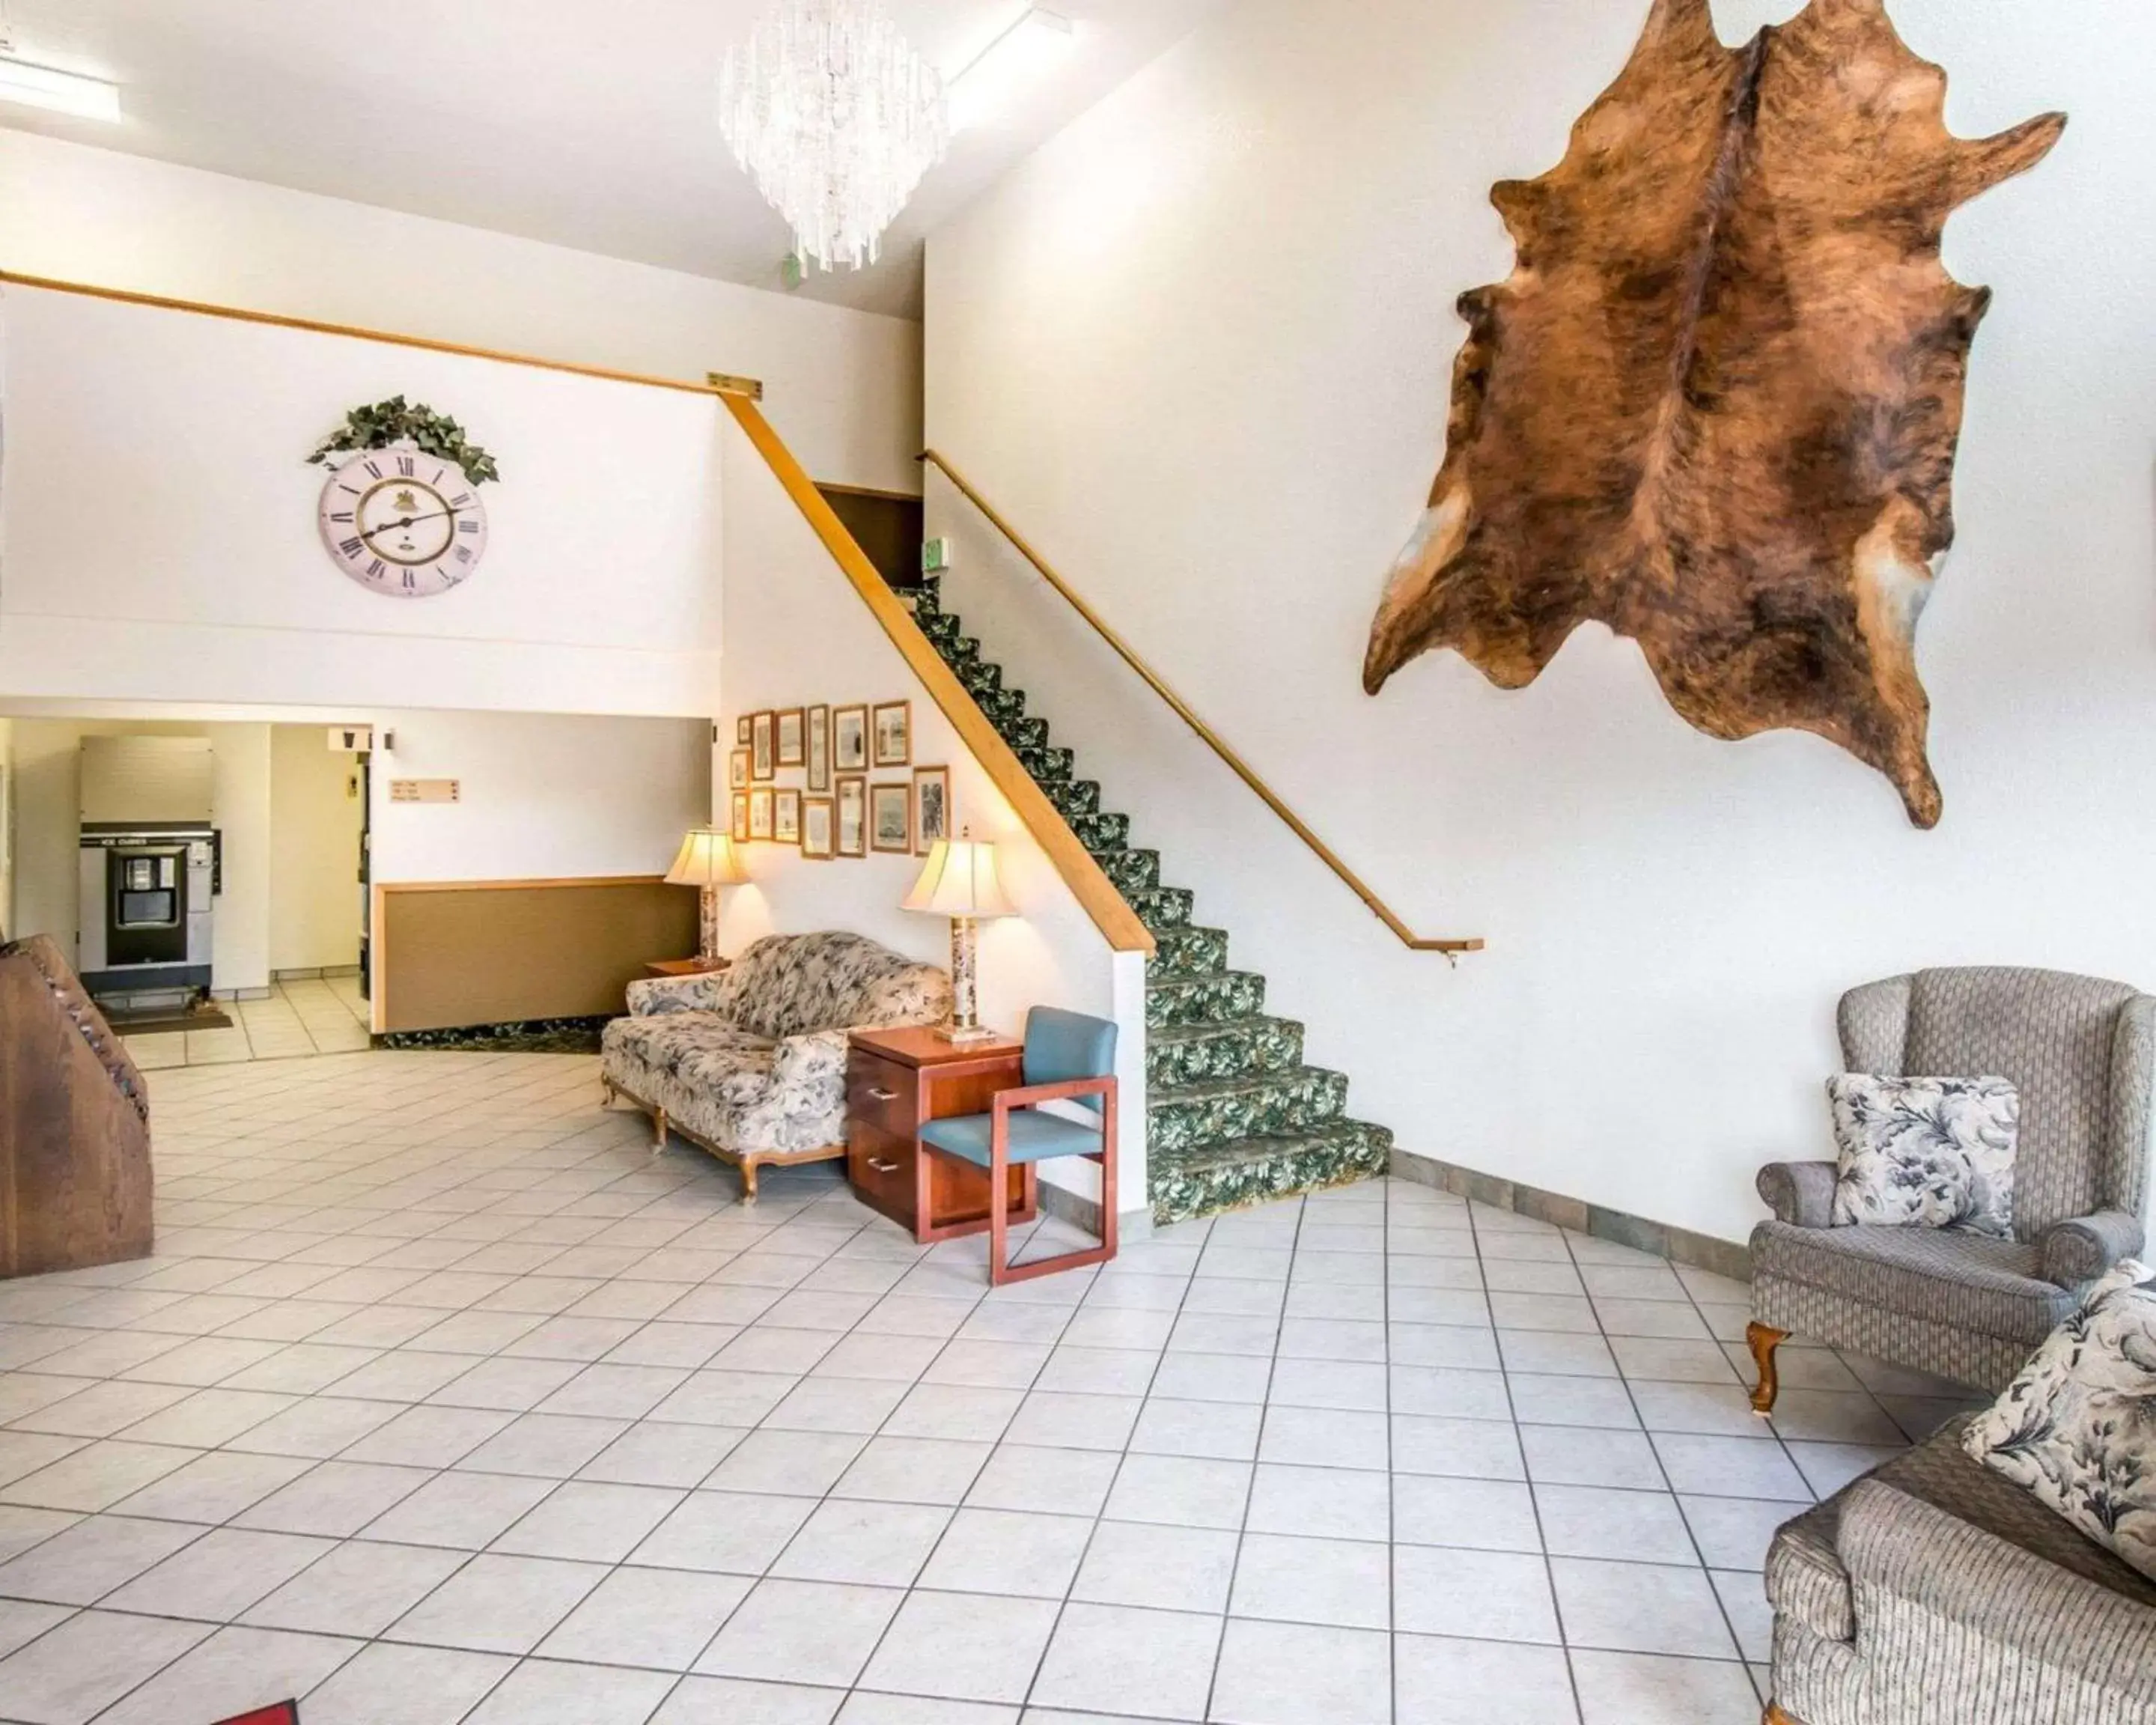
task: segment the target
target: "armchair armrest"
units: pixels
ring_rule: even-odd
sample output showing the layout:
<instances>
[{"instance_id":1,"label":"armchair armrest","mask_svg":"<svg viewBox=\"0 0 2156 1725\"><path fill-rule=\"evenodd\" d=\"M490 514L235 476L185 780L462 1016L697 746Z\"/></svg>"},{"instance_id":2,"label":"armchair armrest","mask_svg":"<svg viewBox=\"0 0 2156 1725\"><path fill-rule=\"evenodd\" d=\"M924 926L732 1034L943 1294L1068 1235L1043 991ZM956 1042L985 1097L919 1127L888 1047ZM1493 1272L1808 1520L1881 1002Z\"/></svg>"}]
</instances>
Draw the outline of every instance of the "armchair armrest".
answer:
<instances>
[{"instance_id":1,"label":"armchair armrest","mask_svg":"<svg viewBox=\"0 0 2156 1725\"><path fill-rule=\"evenodd\" d=\"M1772 1163L1760 1168L1755 1182L1759 1196L1769 1205L1779 1220L1794 1226L1824 1229L1831 1226L1832 1204L1839 1165L1830 1161Z\"/></svg>"},{"instance_id":2,"label":"armchair armrest","mask_svg":"<svg viewBox=\"0 0 2156 1725\"><path fill-rule=\"evenodd\" d=\"M2043 1278L2061 1287L2075 1287L2102 1276L2121 1260L2138 1256L2143 1246L2143 1228L2138 1219L2114 1210L2053 1224L2038 1236Z\"/></svg>"},{"instance_id":3,"label":"armchair armrest","mask_svg":"<svg viewBox=\"0 0 2156 1725\"><path fill-rule=\"evenodd\" d=\"M843 1092L849 1056L850 1030L840 1028L793 1034L780 1040L774 1053L773 1076L778 1086L792 1089L806 1087L827 1088Z\"/></svg>"},{"instance_id":4,"label":"armchair armrest","mask_svg":"<svg viewBox=\"0 0 2156 1725\"><path fill-rule=\"evenodd\" d=\"M1977 1640L2009 1647L2035 1667L2070 1666L2073 1679L2146 1703L2156 1702L2156 1610L2075 1574L1879 1481L1866 1479L1852 1485L1844 1502L1836 1543L1853 1586L1859 1642L1864 1639L1867 1617L1894 1604L1908 1605L1961 1627Z\"/></svg>"},{"instance_id":5,"label":"armchair armrest","mask_svg":"<svg viewBox=\"0 0 2156 1725\"><path fill-rule=\"evenodd\" d=\"M732 973L726 970L691 976L632 980L626 991L630 1014L639 1017L683 1012L725 1013L731 1004L733 990Z\"/></svg>"},{"instance_id":6,"label":"armchair armrest","mask_svg":"<svg viewBox=\"0 0 2156 1725\"><path fill-rule=\"evenodd\" d=\"M1089 1096L1106 1096L1116 1091L1116 1081L1111 1074L1004 1090L993 1093L992 1111L999 1114L1051 1101L1070 1100Z\"/></svg>"}]
</instances>

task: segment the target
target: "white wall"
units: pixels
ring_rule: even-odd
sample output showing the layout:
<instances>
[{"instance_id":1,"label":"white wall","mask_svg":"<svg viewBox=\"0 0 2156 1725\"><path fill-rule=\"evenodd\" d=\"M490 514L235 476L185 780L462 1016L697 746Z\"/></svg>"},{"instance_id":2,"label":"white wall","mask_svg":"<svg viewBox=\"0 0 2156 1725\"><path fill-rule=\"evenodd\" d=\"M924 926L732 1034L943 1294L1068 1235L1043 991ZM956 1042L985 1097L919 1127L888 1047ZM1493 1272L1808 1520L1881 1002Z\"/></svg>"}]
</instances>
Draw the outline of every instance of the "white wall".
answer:
<instances>
[{"instance_id":1,"label":"white wall","mask_svg":"<svg viewBox=\"0 0 2156 1725\"><path fill-rule=\"evenodd\" d=\"M6 459L0 482L0 694L188 701L341 701L561 711L706 714L716 696L721 581L716 403L708 398L44 290L4 290ZM448 593L409 600L367 591L346 575L321 541L317 501L328 475L304 459L352 407L398 393L450 413L497 457L504 478L485 487L488 551L470 578Z\"/></svg>"},{"instance_id":2,"label":"white wall","mask_svg":"<svg viewBox=\"0 0 2156 1725\"><path fill-rule=\"evenodd\" d=\"M1913 831L1884 780L1820 740L1784 732L1728 745L1694 732L1670 711L1633 644L1584 629L1532 688L1502 694L1455 655L1420 660L1373 701L1358 688L1369 617L1440 461L1460 290L1504 278L1512 259L1487 188L1554 164L1571 121L1624 63L1646 6L1364 0L1352 18L1290 0L1249 0L1215 18L1037 154L931 242L928 295L928 434L1419 932L1489 937L1458 971L1407 952L1016 571L995 565L960 505L932 491L930 531L965 531L953 598L1182 881L1235 937L1235 960L1271 976L1275 1009L1310 1021L1312 1058L1353 1074L1352 1109L1396 1127L1404 1147L1733 1240L1760 1214L1750 1178L1764 1158L1825 1153L1834 999L1850 983L1917 965L1977 961L2056 966L2156 984L2156 925L2137 912L2156 832L2156 546L2150 485L2156 393L2144 310L2156 297L2156 181L2143 170L2156 140L2142 76L2156 58L2156 12L2134 0L2052 5L1896 0L1895 17L1916 51L1948 67L1956 129L1981 134L2061 106L2073 125L2050 161L1963 212L1948 235L1948 267L1999 294L1976 347L1956 501L1961 536L1918 638L1947 813L1936 833ZM1794 0L1721 0L1726 39L1795 11Z\"/></svg>"},{"instance_id":3,"label":"white wall","mask_svg":"<svg viewBox=\"0 0 2156 1725\"><path fill-rule=\"evenodd\" d=\"M358 757L329 748L326 726L277 725L270 727L270 965L273 972L352 967L358 963L361 932L360 846L365 814Z\"/></svg>"},{"instance_id":4,"label":"white wall","mask_svg":"<svg viewBox=\"0 0 2156 1725\"><path fill-rule=\"evenodd\" d=\"M377 742L393 733L393 748L372 757L372 873L377 882L548 879L660 874L668 867L685 830L708 819L708 724L698 720L382 710L367 714L377 726ZM458 778L462 799L455 804L393 803L388 799L394 778Z\"/></svg>"},{"instance_id":5,"label":"white wall","mask_svg":"<svg viewBox=\"0 0 2156 1725\"><path fill-rule=\"evenodd\" d=\"M0 940L13 939L15 925L13 912L14 855L14 809L15 799L12 720L0 716Z\"/></svg>"},{"instance_id":6,"label":"white wall","mask_svg":"<svg viewBox=\"0 0 2156 1725\"><path fill-rule=\"evenodd\" d=\"M752 446L730 422L725 437L727 567L744 573L726 586L726 707L711 762L715 805L723 823L728 814L726 768L738 715L766 709L911 701L914 763L950 767L953 823L997 844L998 875L1019 914L979 926L978 1009L983 1023L1016 1032L1033 1004L1054 1004L1118 1019L1125 1127L1121 1148L1124 1208L1139 1208L1144 1197L1142 960L1112 952L1050 861L875 621ZM752 884L726 891L721 901L721 949L730 955L762 934L844 928L942 967L949 965L949 922L899 908L923 860L872 852L866 859L806 860L792 846L755 843L742 849ZM1086 1164L1057 1165L1056 1182L1080 1187L1092 1172ZM782 768L778 785L805 788L803 769ZM870 783L910 781L910 771L870 772Z\"/></svg>"},{"instance_id":7,"label":"white wall","mask_svg":"<svg viewBox=\"0 0 2156 1725\"><path fill-rule=\"evenodd\" d=\"M13 131L0 131L0 265L11 270L694 380L713 370L764 379L770 416L819 480L897 490L918 490L920 326L489 232Z\"/></svg>"},{"instance_id":8,"label":"white wall","mask_svg":"<svg viewBox=\"0 0 2156 1725\"><path fill-rule=\"evenodd\" d=\"M213 988L223 994L265 990L270 982L270 726L266 724L136 720L23 718L13 721L18 839L11 934L50 933L74 961L77 952L80 742L85 736L146 735L200 736L210 738L213 755L213 821L223 834L222 889L214 902Z\"/></svg>"}]
</instances>

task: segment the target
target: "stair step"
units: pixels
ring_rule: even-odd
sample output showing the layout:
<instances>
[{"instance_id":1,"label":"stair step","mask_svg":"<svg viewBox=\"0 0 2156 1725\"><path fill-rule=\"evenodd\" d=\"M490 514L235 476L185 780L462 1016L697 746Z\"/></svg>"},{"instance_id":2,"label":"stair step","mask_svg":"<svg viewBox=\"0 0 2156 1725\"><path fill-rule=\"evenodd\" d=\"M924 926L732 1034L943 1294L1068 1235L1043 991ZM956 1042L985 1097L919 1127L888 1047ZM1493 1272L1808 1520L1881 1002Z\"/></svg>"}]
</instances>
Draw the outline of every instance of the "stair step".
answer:
<instances>
[{"instance_id":1,"label":"stair step","mask_svg":"<svg viewBox=\"0 0 2156 1725\"><path fill-rule=\"evenodd\" d=\"M1128 848L1128 817L1120 813L1097 813L1072 820L1070 824L1086 849L1097 856Z\"/></svg>"},{"instance_id":2,"label":"stair step","mask_svg":"<svg viewBox=\"0 0 2156 1725\"><path fill-rule=\"evenodd\" d=\"M1312 1131L1257 1135L1178 1152L1148 1147L1148 1187L1154 1222L1158 1226L1289 1195L1381 1176L1389 1167L1393 1134L1387 1128L1358 1121L1337 1118Z\"/></svg>"},{"instance_id":3,"label":"stair step","mask_svg":"<svg viewBox=\"0 0 2156 1725\"><path fill-rule=\"evenodd\" d=\"M1014 753L1029 774L1044 788L1073 778L1075 763L1073 752L1066 747L1014 747Z\"/></svg>"},{"instance_id":4,"label":"stair step","mask_svg":"<svg viewBox=\"0 0 2156 1725\"><path fill-rule=\"evenodd\" d=\"M999 665L980 660L976 656L969 660L963 669L953 667L963 686L978 700L983 696L1002 690L1003 669Z\"/></svg>"},{"instance_id":5,"label":"stair step","mask_svg":"<svg viewBox=\"0 0 2156 1725\"><path fill-rule=\"evenodd\" d=\"M1255 973L1230 971L1198 978L1148 980L1145 1014L1149 1031L1170 1026L1220 1023L1253 1016L1263 1012L1265 978Z\"/></svg>"},{"instance_id":6,"label":"stair step","mask_svg":"<svg viewBox=\"0 0 2156 1725\"><path fill-rule=\"evenodd\" d=\"M993 690L973 691L976 703L999 732L1024 722L1025 699L1023 691L998 688Z\"/></svg>"},{"instance_id":7,"label":"stair step","mask_svg":"<svg viewBox=\"0 0 2156 1725\"><path fill-rule=\"evenodd\" d=\"M1256 1135L1311 1132L1340 1117L1346 1104L1348 1081L1345 1074L1301 1065L1285 1072L1247 1074L1147 1091L1147 1139L1148 1156Z\"/></svg>"},{"instance_id":8,"label":"stair step","mask_svg":"<svg viewBox=\"0 0 2156 1725\"><path fill-rule=\"evenodd\" d=\"M1229 936L1226 930L1186 925L1156 933L1157 952L1148 973L1162 978L1211 975L1226 970Z\"/></svg>"},{"instance_id":9,"label":"stair step","mask_svg":"<svg viewBox=\"0 0 2156 1725\"><path fill-rule=\"evenodd\" d=\"M1194 912L1194 894L1186 888L1155 887L1125 892L1126 900L1149 929L1158 936L1161 932L1188 924Z\"/></svg>"},{"instance_id":10,"label":"stair step","mask_svg":"<svg viewBox=\"0 0 2156 1725\"><path fill-rule=\"evenodd\" d=\"M1159 865L1158 853L1147 850L1126 850L1095 855L1096 862L1119 892L1127 893L1158 885Z\"/></svg>"},{"instance_id":11,"label":"stair step","mask_svg":"<svg viewBox=\"0 0 2156 1725\"><path fill-rule=\"evenodd\" d=\"M1068 780L1043 787L1050 799L1068 820L1098 814L1100 788L1096 782L1087 780Z\"/></svg>"},{"instance_id":12,"label":"stair step","mask_svg":"<svg viewBox=\"0 0 2156 1725\"><path fill-rule=\"evenodd\" d=\"M995 727L1014 749L1045 748L1050 730L1046 720L1036 716L1014 717L997 721Z\"/></svg>"},{"instance_id":13,"label":"stair step","mask_svg":"<svg viewBox=\"0 0 2156 1725\"><path fill-rule=\"evenodd\" d=\"M936 609L924 614L916 604L915 614L916 624L930 641L938 646L939 650L955 646L964 639L962 621L958 617Z\"/></svg>"},{"instance_id":14,"label":"stair step","mask_svg":"<svg viewBox=\"0 0 2156 1725\"><path fill-rule=\"evenodd\" d=\"M1302 1064L1304 1031L1300 1023L1270 1016L1256 1015L1221 1023L1166 1026L1148 1034L1147 1049L1147 1082L1150 1088L1188 1085L1202 1080L1291 1070Z\"/></svg>"}]
</instances>

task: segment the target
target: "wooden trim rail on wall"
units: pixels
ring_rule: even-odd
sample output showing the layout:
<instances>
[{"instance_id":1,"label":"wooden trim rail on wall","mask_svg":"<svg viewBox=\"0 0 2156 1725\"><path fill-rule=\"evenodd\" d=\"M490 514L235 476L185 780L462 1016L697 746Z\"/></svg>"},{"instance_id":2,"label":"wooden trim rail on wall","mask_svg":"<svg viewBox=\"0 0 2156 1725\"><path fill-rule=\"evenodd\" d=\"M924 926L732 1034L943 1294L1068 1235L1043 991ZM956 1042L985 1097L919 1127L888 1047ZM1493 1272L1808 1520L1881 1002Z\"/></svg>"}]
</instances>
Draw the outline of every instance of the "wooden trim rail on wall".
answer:
<instances>
[{"instance_id":1,"label":"wooden trim rail on wall","mask_svg":"<svg viewBox=\"0 0 2156 1725\"><path fill-rule=\"evenodd\" d=\"M649 960L688 955L696 946L698 906L695 892L649 875L375 883L370 932L372 1029L376 1034L618 1014L624 1009L623 990ZM421 913L418 927L403 929L412 947L399 945L398 907Z\"/></svg>"},{"instance_id":2,"label":"wooden trim rail on wall","mask_svg":"<svg viewBox=\"0 0 2156 1725\"><path fill-rule=\"evenodd\" d=\"M1022 535L937 451L930 448L919 459L935 466L1117 655L1250 790L1346 885L1404 946L1414 951L1440 952L1455 963L1458 954L1482 951L1486 944L1482 937L1428 937L1418 936L1163 679L1047 562Z\"/></svg>"},{"instance_id":3,"label":"wooden trim rail on wall","mask_svg":"<svg viewBox=\"0 0 2156 1725\"><path fill-rule=\"evenodd\" d=\"M1151 955L1156 948L1151 934L919 628L911 614L880 575L753 402L729 392L721 398L906 663L1034 838L1113 950Z\"/></svg>"}]
</instances>

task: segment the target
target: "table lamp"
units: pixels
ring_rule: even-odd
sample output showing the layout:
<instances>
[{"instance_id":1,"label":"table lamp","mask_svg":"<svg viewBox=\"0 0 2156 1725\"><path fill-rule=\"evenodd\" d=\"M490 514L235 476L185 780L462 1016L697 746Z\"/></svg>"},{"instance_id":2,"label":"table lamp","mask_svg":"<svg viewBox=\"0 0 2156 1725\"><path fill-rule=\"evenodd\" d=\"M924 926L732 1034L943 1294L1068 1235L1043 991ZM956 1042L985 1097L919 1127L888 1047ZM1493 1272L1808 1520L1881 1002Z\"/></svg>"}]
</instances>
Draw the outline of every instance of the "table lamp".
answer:
<instances>
[{"instance_id":1,"label":"table lamp","mask_svg":"<svg viewBox=\"0 0 2156 1725\"><path fill-rule=\"evenodd\" d=\"M749 878L734 852L728 833L711 828L697 828L689 832L665 879L667 883L700 888L699 957L707 961L716 957L719 887L747 883Z\"/></svg>"},{"instance_id":2,"label":"table lamp","mask_svg":"<svg viewBox=\"0 0 2156 1725\"><path fill-rule=\"evenodd\" d=\"M998 1040L998 1032L981 1027L976 1012L974 924L978 920L1014 915L1015 910L1004 893L996 872L993 843L973 841L963 830L959 839L935 840L919 877L901 905L904 909L950 917L953 1005L952 1021L938 1033L947 1040L960 1045Z\"/></svg>"}]
</instances>

